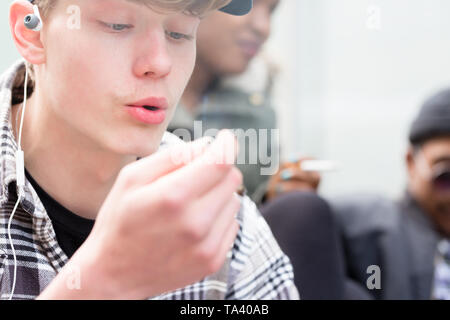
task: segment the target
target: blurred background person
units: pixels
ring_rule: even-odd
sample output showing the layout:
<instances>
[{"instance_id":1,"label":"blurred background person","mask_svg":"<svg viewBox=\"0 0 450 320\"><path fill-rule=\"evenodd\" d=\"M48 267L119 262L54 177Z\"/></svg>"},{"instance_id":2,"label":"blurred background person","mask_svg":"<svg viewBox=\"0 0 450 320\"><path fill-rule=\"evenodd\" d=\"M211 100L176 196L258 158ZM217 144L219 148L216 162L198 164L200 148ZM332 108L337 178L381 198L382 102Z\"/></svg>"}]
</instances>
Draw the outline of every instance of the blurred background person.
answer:
<instances>
[{"instance_id":1,"label":"blurred background person","mask_svg":"<svg viewBox=\"0 0 450 320\"><path fill-rule=\"evenodd\" d=\"M450 88L436 94L425 102L410 129L409 139L410 145L406 157L406 163L409 180L404 197L398 201L393 201L386 197L366 196L355 195L334 199L332 203L344 241L346 256L347 271L349 276L365 286L368 279L373 273L367 270L371 266L379 267L379 276L380 286L368 291L377 299L450 299L450 113Z\"/></svg>"},{"instance_id":2,"label":"blurred background person","mask_svg":"<svg viewBox=\"0 0 450 320\"><path fill-rule=\"evenodd\" d=\"M196 133L203 135L209 129L241 129L243 133L252 130L255 134L256 141L243 135L238 135L243 162L237 164L243 173L246 189L255 202L260 203L290 191L306 190L315 191L319 184L319 174L301 171L298 165L288 162L282 164L272 177L261 172L264 165L260 158L262 150L278 168L279 149L277 133L271 130L277 128L275 111L272 105L272 86L277 69L262 55L258 55L271 32L271 18L280 1L276 0L255 0L253 9L248 16L230 18L223 14L212 14L205 19L199 29L197 39L197 61L193 74L168 130L185 139L180 133L180 129L186 129L192 138ZM267 130L267 140L260 136L261 130ZM195 121L202 128L200 133L195 132ZM252 163L250 159L257 159ZM293 159L295 163L299 159Z\"/></svg>"},{"instance_id":3,"label":"blurred background person","mask_svg":"<svg viewBox=\"0 0 450 320\"><path fill-rule=\"evenodd\" d=\"M272 102L272 89L276 74L276 69L260 51L270 34L272 14L282 1L276 0L255 0L253 8L249 15L241 17L230 17L220 14L212 14L203 20L198 32L197 43L197 60L194 72L168 130L188 141L197 134L206 135L208 130L227 128L231 129L252 130L257 133L257 141L238 136L241 152L245 152L245 163L237 163L243 173L245 185L249 194L260 206L261 213L269 224L282 249L290 258L294 267L295 283L301 290L300 295L302 299L329 299L368 298L367 294L355 284L346 281L341 248L336 227L328 204L316 194L320 178L319 173L302 171L299 166L303 159L294 158L281 164L272 176L262 174L264 164L260 157L262 151L278 161L278 156L273 156L280 151L273 144L279 142L272 139L270 130L276 128L276 114ZM268 130L268 144L261 143L261 138L258 133L262 130ZM252 156L257 153L258 163L248 163ZM202 132L195 132L200 125Z\"/></svg>"}]
</instances>

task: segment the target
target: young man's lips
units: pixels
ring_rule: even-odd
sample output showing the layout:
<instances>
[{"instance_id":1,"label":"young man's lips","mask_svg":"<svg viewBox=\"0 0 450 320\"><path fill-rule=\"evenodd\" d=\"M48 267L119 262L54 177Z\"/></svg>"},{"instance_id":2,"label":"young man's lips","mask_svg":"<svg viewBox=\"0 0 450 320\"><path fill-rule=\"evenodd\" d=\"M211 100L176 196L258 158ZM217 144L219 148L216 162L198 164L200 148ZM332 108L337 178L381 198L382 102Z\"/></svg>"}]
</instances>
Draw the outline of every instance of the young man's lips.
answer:
<instances>
[{"instance_id":1,"label":"young man's lips","mask_svg":"<svg viewBox=\"0 0 450 320\"><path fill-rule=\"evenodd\" d=\"M160 97L149 97L144 99L128 104L128 106L142 107L146 106L151 107L155 107L159 109L167 109L168 107L168 103L166 98Z\"/></svg>"},{"instance_id":2,"label":"young man's lips","mask_svg":"<svg viewBox=\"0 0 450 320\"><path fill-rule=\"evenodd\" d=\"M127 105L127 110L130 115L136 120L143 123L150 124L159 124L165 121L166 115L166 111L168 107L167 101L165 98L151 97Z\"/></svg>"}]
</instances>

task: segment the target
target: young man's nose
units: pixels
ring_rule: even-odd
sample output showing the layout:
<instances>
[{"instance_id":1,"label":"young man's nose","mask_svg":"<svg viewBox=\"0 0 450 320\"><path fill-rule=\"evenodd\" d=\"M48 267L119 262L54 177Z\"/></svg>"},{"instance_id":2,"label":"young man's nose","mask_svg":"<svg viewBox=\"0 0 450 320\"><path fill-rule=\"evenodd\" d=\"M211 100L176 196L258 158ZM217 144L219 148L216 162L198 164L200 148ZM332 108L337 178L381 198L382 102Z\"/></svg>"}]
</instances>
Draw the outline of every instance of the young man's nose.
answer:
<instances>
[{"instance_id":1,"label":"young man's nose","mask_svg":"<svg viewBox=\"0 0 450 320\"><path fill-rule=\"evenodd\" d=\"M171 70L172 66L172 60L167 47L167 43L165 38L153 36L151 40L147 39L139 45L141 45L140 52L136 61L134 65L134 72L137 77L145 77L160 78L165 76L169 74Z\"/></svg>"}]
</instances>

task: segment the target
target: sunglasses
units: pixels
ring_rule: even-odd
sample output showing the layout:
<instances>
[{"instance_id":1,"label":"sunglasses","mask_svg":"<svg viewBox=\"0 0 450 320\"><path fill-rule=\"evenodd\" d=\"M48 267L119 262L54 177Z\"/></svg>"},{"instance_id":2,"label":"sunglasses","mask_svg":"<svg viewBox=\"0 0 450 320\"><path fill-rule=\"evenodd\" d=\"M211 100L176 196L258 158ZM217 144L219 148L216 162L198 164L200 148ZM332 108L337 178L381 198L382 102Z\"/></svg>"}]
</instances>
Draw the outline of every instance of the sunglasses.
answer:
<instances>
[{"instance_id":1,"label":"sunglasses","mask_svg":"<svg viewBox=\"0 0 450 320\"><path fill-rule=\"evenodd\" d=\"M450 192L450 166L446 167L444 167L436 168L433 173L432 176L432 184L436 191L441 192Z\"/></svg>"},{"instance_id":2,"label":"sunglasses","mask_svg":"<svg viewBox=\"0 0 450 320\"><path fill-rule=\"evenodd\" d=\"M427 162L426 158L421 149L418 155L420 159L419 162L422 168L421 172L422 171L425 175L432 183L433 187L437 192L442 193L450 193L450 161L445 161L441 162L431 165Z\"/></svg>"}]
</instances>

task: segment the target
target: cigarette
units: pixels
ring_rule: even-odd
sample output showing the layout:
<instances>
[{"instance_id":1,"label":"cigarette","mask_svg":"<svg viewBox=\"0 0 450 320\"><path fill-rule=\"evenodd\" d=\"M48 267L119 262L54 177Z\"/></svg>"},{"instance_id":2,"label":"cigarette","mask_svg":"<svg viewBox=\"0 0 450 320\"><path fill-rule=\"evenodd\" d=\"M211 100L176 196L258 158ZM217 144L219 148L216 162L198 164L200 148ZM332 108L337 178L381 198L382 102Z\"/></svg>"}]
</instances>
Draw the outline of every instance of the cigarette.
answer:
<instances>
[{"instance_id":1,"label":"cigarette","mask_svg":"<svg viewBox=\"0 0 450 320\"><path fill-rule=\"evenodd\" d=\"M336 162L327 160L305 160L301 162L299 166L301 170L306 171L327 172L331 171L335 171L339 168Z\"/></svg>"}]
</instances>

